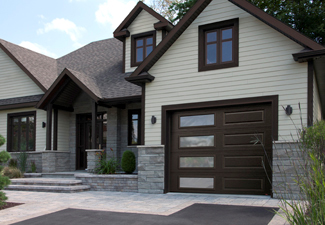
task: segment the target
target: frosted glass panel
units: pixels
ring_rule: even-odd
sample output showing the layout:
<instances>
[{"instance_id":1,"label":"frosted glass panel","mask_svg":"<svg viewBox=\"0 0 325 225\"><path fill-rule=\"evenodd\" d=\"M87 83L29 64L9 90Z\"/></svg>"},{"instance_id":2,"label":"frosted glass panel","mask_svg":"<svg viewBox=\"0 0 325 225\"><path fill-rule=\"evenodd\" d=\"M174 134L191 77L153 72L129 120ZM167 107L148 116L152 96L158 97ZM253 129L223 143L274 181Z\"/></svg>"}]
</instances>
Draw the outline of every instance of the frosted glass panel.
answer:
<instances>
[{"instance_id":1,"label":"frosted glass panel","mask_svg":"<svg viewBox=\"0 0 325 225\"><path fill-rule=\"evenodd\" d=\"M213 168L214 166L214 157L180 157L180 168Z\"/></svg>"},{"instance_id":2,"label":"frosted glass panel","mask_svg":"<svg viewBox=\"0 0 325 225\"><path fill-rule=\"evenodd\" d=\"M180 185L180 188L194 188L213 189L214 187L214 178L195 178L181 177L179 181Z\"/></svg>"},{"instance_id":3,"label":"frosted glass panel","mask_svg":"<svg viewBox=\"0 0 325 225\"><path fill-rule=\"evenodd\" d=\"M212 136L200 136L184 137L180 137L180 147L203 147L214 146L214 135L210 135Z\"/></svg>"},{"instance_id":4,"label":"frosted glass panel","mask_svg":"<svg viewBox=\"0 0 325 225\"><path fill-rule=\"evenodd\" d=\"M214 125L214 114L210 114L206 115L202 115L190 116L186 116L180 117L180 127L200 126L203 126Z\"/></svg>"}]
</instances>

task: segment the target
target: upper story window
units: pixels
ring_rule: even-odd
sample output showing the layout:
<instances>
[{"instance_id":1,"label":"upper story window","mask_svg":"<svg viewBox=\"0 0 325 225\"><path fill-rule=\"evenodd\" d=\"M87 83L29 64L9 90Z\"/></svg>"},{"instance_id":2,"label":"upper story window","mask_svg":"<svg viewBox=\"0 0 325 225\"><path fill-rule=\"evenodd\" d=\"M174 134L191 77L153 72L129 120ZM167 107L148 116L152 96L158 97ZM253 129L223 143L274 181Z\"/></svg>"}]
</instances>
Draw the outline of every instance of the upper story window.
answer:
<instances>
[{"instance_id":1,"label":"upper story window","mask_svg":"<svg viewBox=\"0 0 325 225\"><path fill-rule=\"evenodd\" d=\"M221 22L205 25L199 27L199 71L204 71L225 68L233 67L238 66L238 19L229 20Z\"/></svg>"},{"instance_id":2,"label":"upper story window","mask_svg":"<svg viewBox=\"0 0 325 225\"><path fill-rule=\"evenodd\" d=\"M148 32L140 34L134 35L131 38L131 67L138 66L153 50L156 44L156 38L155 31L151 31L153 32Z\"/></svg>"},{"instance_id":3,"label":"upper story window","mask_svg":"<svg viewBox=\"0 0 325 225\"><path fill-rule=\"evenodd\" d=\"M7 145L7 150L10 152L31 151L35 151L35 132L36 112L24 112L22 113L8 114L8 132L7 136L8 140Z\"/></svg>"}]
</instances>

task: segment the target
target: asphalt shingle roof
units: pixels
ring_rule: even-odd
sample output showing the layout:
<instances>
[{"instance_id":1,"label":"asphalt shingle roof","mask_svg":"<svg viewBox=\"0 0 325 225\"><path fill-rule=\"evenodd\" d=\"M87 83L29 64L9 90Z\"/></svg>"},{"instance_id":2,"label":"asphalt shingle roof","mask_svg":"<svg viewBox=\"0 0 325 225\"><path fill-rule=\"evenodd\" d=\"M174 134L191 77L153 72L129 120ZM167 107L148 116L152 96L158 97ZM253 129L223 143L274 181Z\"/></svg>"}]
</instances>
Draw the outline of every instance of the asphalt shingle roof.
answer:
<instances>
[{"instance_id":1,"label":"asphalt shingle roof","mask_svg":"<svg viewBox=\"0 0 325 225\"><path fill-rule=\"evenodd\" d=\"M141 88L138 86L128 82L124 78L130 75L122 72L123 68L123 44L116 39L113 38L104 40L93 42L58 59L54 59L32 51L0 39L0 43L21 63L47 91L62 71L66 68L92 92L101 99L107 99L142 95L141 94Z\"/></svg>"},{"instance_id":2,"label":"asphalt shingle roof","mask_svg":"<svg viewBox=\"0 0 325 225\"><path fill-rule=\"evenodd\" d=\"M22 103L37 102L41 99L43 95L32 95L34 96L19 97L15 98L3 99L0 100L0 106L9 105L19 104Z\"/></svg>"}]
</instances>

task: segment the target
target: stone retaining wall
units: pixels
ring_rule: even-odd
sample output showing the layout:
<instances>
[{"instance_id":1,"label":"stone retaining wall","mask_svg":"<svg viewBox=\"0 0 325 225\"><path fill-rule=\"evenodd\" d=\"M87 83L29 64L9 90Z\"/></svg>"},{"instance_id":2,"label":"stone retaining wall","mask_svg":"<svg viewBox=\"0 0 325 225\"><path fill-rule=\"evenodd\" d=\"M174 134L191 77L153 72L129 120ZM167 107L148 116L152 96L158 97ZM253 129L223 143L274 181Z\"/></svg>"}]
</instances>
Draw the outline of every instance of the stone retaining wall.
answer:
<instances>
[{"instance_id":1,"label":"stone retaining wall","mask_svg":"<svg viewBox=\"0 0 325 225\"><path fill-rule=\"evenodd\" d=\"M114 174L107 175L87 174L75 174L76 179L80 179L84 185L88 185L90 186L92 191L109 191L130 192L138 192L138 175Z\"/></svg>"},{"instance_id":2,"label":"stone retaining wall","mask_svg":"<svg viewBox=\"0 0 325 225\"><path fill-rule=\"evenodd\" d=\"M27 152L28 155L26 167L26 172L31 172L31 163L34 162L36 166L36 172L38 173L42 172L42 152ZM13 159L17 160L19 164L19 152L9 152L12 158Z\"/></svg>"}]
</instances>

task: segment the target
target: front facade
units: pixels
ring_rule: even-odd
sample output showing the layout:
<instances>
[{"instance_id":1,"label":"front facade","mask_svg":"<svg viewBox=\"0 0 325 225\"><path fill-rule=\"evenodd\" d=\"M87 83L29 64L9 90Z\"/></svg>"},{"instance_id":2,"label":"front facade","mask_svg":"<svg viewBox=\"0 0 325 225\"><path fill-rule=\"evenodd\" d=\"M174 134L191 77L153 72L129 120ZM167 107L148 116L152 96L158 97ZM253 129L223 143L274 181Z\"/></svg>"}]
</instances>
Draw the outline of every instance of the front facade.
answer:
<instances>
[{"instance_id":1,"label":"front facade","mask_svg":"<svg viewBox=\"0 0 325 225\"><path fill-rule=\"evenodd\" d=\"M275 186L280 182L282 172L274 169L279 163L284 172L293 166L282 164L286 159L284 155L286 144L294 142L291 136L296 134L296 127L303 121L304 126L311 126L314 121L323 119L324 105L324 47L293 30L244 0L199 0L175 27L140 1L114 33L115 38L92 43L74 52L56 60L45 57L7 42L0 40L0 79L8 84L1 91L0 110L0 133L7 138L7 145L1 148L10 152L29 151L29 160L37 162L38 172L52 172L91 169L87 155L105 148L110 157L120 158L125 150L132 150L137 154L138 191L146 193L189 192L228 194L244 194L273 195ZM29 60L19 55L30 54ZM35 65L32 60L43 63Z\"/></svg>"}]
</instances>

